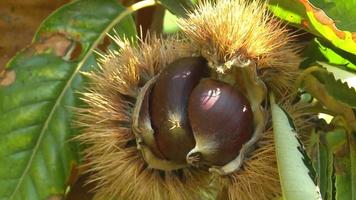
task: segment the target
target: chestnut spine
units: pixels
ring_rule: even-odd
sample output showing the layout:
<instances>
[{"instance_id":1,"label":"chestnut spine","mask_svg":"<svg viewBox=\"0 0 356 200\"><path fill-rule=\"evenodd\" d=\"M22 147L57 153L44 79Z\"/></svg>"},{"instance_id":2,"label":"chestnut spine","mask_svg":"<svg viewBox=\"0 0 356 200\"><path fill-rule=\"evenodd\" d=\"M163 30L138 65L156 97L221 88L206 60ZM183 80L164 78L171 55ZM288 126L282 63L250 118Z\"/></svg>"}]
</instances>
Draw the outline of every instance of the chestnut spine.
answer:
<instances>
[{"instance_id":1,"label":"chestnut spine","mask_svg":"<svg viewBox=\"0 0 356 200\"><path fill-rule=\"evenodd\" d=\"M265 4L255 1L248 2L241 0L222 0L220 1L204 1L185 18L179 20L183 33L183 40L178 39L178 35L167 39L153 37L139 42L138 46L130 46L129 41L116 39L120 50L107 54L101 61L102 71L89 75L93 83L84 99L88 102L89 108L81 110L80 125L85 128L79 139L88 146L87 151L89 171L93 172L92 180L98 181L98 195L100 199L108 199L114 196L124 199L176 199L202 199L202 191L210 193L213 185L226 189L229 199L271 199L281 194L279 186L278 171L275 163L272 130L266 125L268 108L261 104L266 100L267 87L280 94L290 94L290 86L300 60L286 30L267 13ZM138 105L146 104L157 75L171 62L197 54L207 59L209 66L217 76L212 75L213 78L230 83L234 87L240 88L250 103L253 114L253 132L251 138L241 148L236 158L222 166L210 166L209 171L223 176L211 176L205 168L194 168L182 162L178 163L173 160L167 160L157 146L153 128L147 125L147 119L151 119L150 114L138 119L140 109L148 109ZM241 63L239 57L248 58L249 63ZM137 101L128 103L124 96L128 96ZM243 83L238 86L237 79ZM263 74L255 72L264 70ZM146 118L144 123L138 122ZM245 167L240 168L243 162ZM142 88L143 83L147 87ZM133 144L136 139L137 145ZM214 183L210 182L213 177Z\"/></svg>"}]
</instances>

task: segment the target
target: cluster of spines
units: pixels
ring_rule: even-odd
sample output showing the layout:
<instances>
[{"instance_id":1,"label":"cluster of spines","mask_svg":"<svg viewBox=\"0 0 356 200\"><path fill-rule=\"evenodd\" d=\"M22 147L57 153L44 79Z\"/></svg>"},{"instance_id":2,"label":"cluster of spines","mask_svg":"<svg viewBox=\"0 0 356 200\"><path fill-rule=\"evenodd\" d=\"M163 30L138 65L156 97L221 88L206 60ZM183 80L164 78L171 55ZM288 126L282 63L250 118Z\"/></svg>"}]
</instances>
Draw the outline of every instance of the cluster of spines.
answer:
<instances>
[{"instance_id":1,"label":"cluster of spines","mask_svg":"<svg viewBox=\"0 0 356 200\"><path fill-rule=\"evenodd\" d=\"M193 53L186 42L177 38L160 39L152 36L146 40L141 41L137 49L127 41L114 38L116 43L119 47L117 51L111 51L99 60L99 71L86 74L91 80L91 84L83 95L83 99L87 104L87 108L77 108L77 125L82 128L83 133L77 137L87 146L85 151L88 171L92 173L91 181L97 183L96 196L100 199L109 199L116 196L131 199L198 199L202 191L209 192L215 188L211 185L211 179L206 171L195 169L183 169L179 171L165 172L148 168L135 144L135 139L131 129L131 117L135 99L140 89L141 84L151 78L159 72L161 68L178 58L188 56Z\"/></svg>"},{"instance_id":2,"label":"cluster of spines","mask_svg":"<svg viewBox=\"0 0 356 200\"><path fill-rule=\"evenodd\" d=\"M198 7L188 14L188 18L182 18L178 22L185 36L190 39L192 43L209 62L212 68L231 62L239 56L254 61L260 70L265 72L261 78L275 89L276 92L281 93L290 92L291 83L295 79L300 59L297 53L300 48L293 43L293 36L280 21L276 19L268 12L266 3L258 1L252 1L248 3L244 0L220 0L215 3L211 1L203 1Z\"/></svg>"},{"instance_id":3,"label":"cluster of spines","mask_svg":"<svg viewBox=\"0 0 356 200\"><path fill-rule=\"evenodd\" d=\"M112 40L118 45L118 51L110 51L101 57L99 61L99 70L88 75L92 82L87 91L83 93L83 99L89 107L77 109L78 116L77 125L83 129L83 133L77 138L88 146L85 151L87 158L89 171L93 173L91 181L95 181L97 185L97 196L101 199L108 199L114 196L129 199L199 199L202 193L214 193L217 185L228 192L229 199L269 199L280 195L279 179L274 147L273 134L270 125L266 129L263 137L257 144L256 150L249 155L239 171L224 177L213 176L205 171L192 168L186 168L179 171L165 172L148 168L141 156L141 152L135 147L135 139L131 129L131 117L134 104L141 87L149 80L160 72L166 65L179 58L195 55L200 55L207 59L212 67L233 60L237 55L241 55L256 62L260 78L267 83L268 87L273 90L279 95L290 93L300 60L297 54L298 47L292 44L291 36L283 25L272 17L266 10L266 5L257 1L246 3L242 0L221 0L214 3L205 0L185 19L181 19L179 23L184 34L183 38L175 36L164 39L153 36L140 41L134 46L129 41L113 36ZM290 106L291 112L298 111L296 107ZM301 117L295 114L297 122Z\"/></svg>"}]
</instances>

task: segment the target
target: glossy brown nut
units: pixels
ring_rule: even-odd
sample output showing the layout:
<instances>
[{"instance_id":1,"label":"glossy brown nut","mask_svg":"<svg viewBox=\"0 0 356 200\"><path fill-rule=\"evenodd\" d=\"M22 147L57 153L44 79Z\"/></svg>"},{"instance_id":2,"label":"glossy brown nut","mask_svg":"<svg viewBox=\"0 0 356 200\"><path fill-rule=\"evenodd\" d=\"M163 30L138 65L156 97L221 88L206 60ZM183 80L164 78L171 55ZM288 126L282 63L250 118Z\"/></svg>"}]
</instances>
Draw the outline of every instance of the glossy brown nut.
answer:
<instances>
[{"instance_id":1,"label":"glossy brown nut","mask_svg":"<svg viewBox=\"0 0 356 200\"><path fill-rule=\"evenodd\" d=\"M137 115L137 118L133 120L134 126L133 125L133 130L142 138L144 145L148 146L154 155L161 159L164 159L164 157L157 147L154 137L150 137L150 136L155 134L152 128L150 117L150 108L149 110L150 102L150 98L153 86L154 80L151 80L152 82L141 89L143 95L139 95L138 100L140 102Z\"/></svg>"},{"instance_id":2,"label":"glossy brown nut","mask_svg":"<svg viewBox=\"0 0 356 200\"><path fill-rule=\"evenodd\" d=\"M187 153L194 147L195 143L188 118L188 103L189 97L192 91L202 78L209 76L209 68L205 59L198 57L189 57L179 59L168 65L160 74L154 87L152 92L150 108L151 114L151 121L155 136L156 141L158 148L167 160L172 160L185 163Z\"/></svg>"},{"instance_id":3,"label":"glossy brown nut","mask_svg":"<svg viewBox=\"0 0 356 200\"><path fill-rule=\"evenodd\" d=\"M235 88L225 83L216 80L208 79L203 79L193 91L190 97L188 111L192 129L196 143L195 148L191 150L187 156L188 163L197 166L204 164L212 166L223 166L237 157L242 146L246 142L251 138L253 130L253 116L249 102L246 97Z\"/></svg>"}]
</instances>

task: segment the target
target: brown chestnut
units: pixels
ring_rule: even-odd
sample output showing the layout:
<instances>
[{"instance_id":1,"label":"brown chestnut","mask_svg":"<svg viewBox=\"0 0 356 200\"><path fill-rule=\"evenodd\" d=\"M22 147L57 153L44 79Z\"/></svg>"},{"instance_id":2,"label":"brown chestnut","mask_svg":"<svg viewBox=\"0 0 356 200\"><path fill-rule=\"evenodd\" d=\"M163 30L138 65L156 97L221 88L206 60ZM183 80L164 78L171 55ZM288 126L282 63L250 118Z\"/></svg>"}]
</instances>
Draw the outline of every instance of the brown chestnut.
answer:
<instances>
[{"instance_id":1,"label":"brown chestnut","mask_svg":"<svg viewBox=\"0 0 356 200\"><path fill-rule=\"evenodd\" d=\"M187 57L176 60L163 69L154 86L152 91L150 104L151 120L152 127L154 131L155 138L158 148L165 158L166 159L185 163L187 153L194 147L195 143L188 118L188 103L189 97L192 91L202 78L209 76L209 68L205 59L201 57Z\"/></svg>"},{"instance_id":2,"label":"brown chestnut","mask_svg":"<svg viewBox=\"0 0 356 200\"><path fill-rule=\"evenodd\" d=\"M223 166L237 157L242 146L246 142L250 139L253 133L253 116L248 99L234 87L230 85L220 81L209 79L203 79L194 89L189 100L188 112L191 125L196 143L195 147L189 152L186 158L188 163L195 166L205 165L214 166Z\"/></svg>"},{"instance_id":3,"label":"brown chestnut","mask_svg":"<svg viewBox=\"0 0 356 200\"><path fill-rule=\"evenodd\" d=\"M141 144L138 145L141 149L143 144L144 143L156 157L160 159L164 159L164 157L160 151L159 151L155 142L154 136L154 132L152 128L150 117L149 105L150 103L150 95L152 91L153 85L157 77L155 77L149 81L142 89L141 87L141 92L139 96L137 98L135 109L133 113L133 125L132 129L137 136L141 139L137 141Z\"/></svg>"}]
</instances>

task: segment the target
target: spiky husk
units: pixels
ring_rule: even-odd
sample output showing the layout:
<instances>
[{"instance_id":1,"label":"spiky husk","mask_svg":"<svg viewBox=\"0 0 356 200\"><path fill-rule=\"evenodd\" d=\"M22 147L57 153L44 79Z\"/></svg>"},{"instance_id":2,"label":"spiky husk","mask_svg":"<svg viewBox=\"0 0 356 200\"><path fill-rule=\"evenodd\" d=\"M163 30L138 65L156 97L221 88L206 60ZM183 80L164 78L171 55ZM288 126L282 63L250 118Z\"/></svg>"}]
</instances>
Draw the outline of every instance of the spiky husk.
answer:
<instances>
[{"instance_id":1,"label":"spiky husk","mask_svg":"<svg viewBox=\"0 0 356 200\"><path fill-rule=\"evenodd\" d=\"M298 137L302 142L308 150L308 146L310 146L310 134L312 130L317 125L315 124L318 120L318 114L314 111L313 110L313 105L307 102L300 101L297 95L295 94L291 94L281 99L279 102L280 107L288 114L292 121L295 129L298 134Z\"/></svg>"},{"instance_id":2,"label":"spiky husk","mask_svg":"<svg viewBox=\"0 0 356 200\"><path fill-rule=\"evenodd\" d=\"M199 50L199 53L207 59L211 67L219 72L219 67L223 66L227 63L232 63L237 59L241 58L250 60L256 63L257 69L259 76L267 86L268 90L272 90L278 98L283 98L283 104L287 109L294 120L296 120L298 129L302 131L306 122L305 115L302 111L303 106L299 104L293 105L292 102L294 97L293 84L299 73L298 68L301 58L297 55L300 47L293 43L293 35L291 35L283 24L268 13L265 3L258 1L231 0L219 0L217 1L202 1L188 16L188 18L180 19L179 23L185 36L190 40L193 47ZM240 170L225 177L218 178L222 192L226 192L227 198L231 200L235 199L250 200L258 199L261 200L273 199L281 194L277 165L276 161L272 129L270 123L266 128L263 136L257 145L257 147L245 161ZM224 71L221 73L229 73L229 70Z\"/></svg>"},{"instance_id":3,"label":"spiky husk","mask_svg":"<svg viewBox=\"0 0 356 200\"><path fill-rule=\"evenodd\" d=\"M268 127L260 141L257 144L256 148L246 159L241 169L236 172L224 177L219 176L215 177L218 179L220 192L227 193L224 199L235 200L239 199L246 200L270 200L281 196L281 191L278 170L273 133L270 120L267 126ZM292 95L280 100L278 104L285 110L292 119L297 132L302 134L308 130L312 125L311 119L316 116L312 113L308 112L309 105L302 103L293 103L293 98L296 95Z\"/></svg>"},{"instance_id":4,"label":"spiky husk","mask_svg":"<svg viewBox=\"0 0 356 200\"><path fill-rule=\"evenodd\" d=\"M300 58L297 53L300 48L293 43L293 36L280 21L276 19L267 11L266 4L259 1L253 1L249 2L244 0L219 0L217 1L202 1L188 16L190 17L181 19L178 22L185 36L190 39L192 43L209 62L211 67L216 68L239 57L252 60L257 64L262 79L278 94L282 94L286 92L290 92L291 83L295 80L298 66L300 62Z\"/></svg>"},{"instance_id":5,"label":"spiky husk","mask_svg":"<svg viewBox=\"0 0 356 200\"><path fill-rule=\"evenodd\" d=\"M256 63L260 77L277 96L287 96L284 105L291 110L289 114L302 124L300 107L292 105L292 84L297 76L300 59L297 54L298 47L292 44L292 37L281 24L267 13L265 4L255 1L250 3L240 0L221 0L214 3L205 0L185 19L180 19L180 25L184 33L183 40L177 37L165 39L159 39L153 36L144 41L140 41L137 48L131 46L128 41L124 41L114 38L121 50L108 52L100 61L100 69L88 75L92 82L87 92L83 93L83 100L88 103L88 108L78 108L78 125L83 128L83 133L77 138L88 146L85 151L87 158L89 171L93 173L91 181L97 182L97 198L102 199L109 199L114 196L124 199L202 199L202 194L212 193L216 190L215 185L225 192L230 200L239 199L245 200L254 199L265 200L281 195L271 124L267 125L264 135L258 143L255 150L248 156L240 170L224 177L212 176L205 171L192 168L186 168L178 171L166 172L148 168L135 144L135 138L131 131L131 115L135 101L141 87L164 67L171 62L182 57L196 55L201 55L207 59L212 68L228 62L239 56L252 60Z\"/></svg>"},{"instance_id":6,"label":"spiky husk","mask_svg":"<svg viewBox=\"0 0 356 200\"><path fill-rule=\"evenodd\" d=\"M225 190L229 199L232 200L242 199L243 200L269 200L274 198L280 196L281 192L275 152L273 136L272 130L270 129L265 132L263 137L257 145L257 149L246 159L241 169L238 171L228 176L224 177L218 177L220 185L220 188Z\"/></svg>"},{"instance_id":7,"label":"spiky husk","mask_svg":"<svg viewBox=\"0 0 356 200\"><path fill-rule=\"evenodd\" d=\"M87 162L87 167L92 174L91 181L97 182L96 195L98 199L111 199L112 197L137 200L144 199L160 200L169 199L200 199L202 192L209 193L214 190L210 177L206 171L190 168L166 172L147 168L140 151L136 148L134 135L131 131L131 113L138 93L143 84L154 76L166 65L176 59L192 55L192 50L186 42L177 38L171 38L164 40L153 37L139 43L139 48L132 47L128 41L124 41L114 38L121 50L111 52L100 60L100 70L86 75L92 80L88 90L83 95L83 99L89 107L77 109L78 118L77 125L83 129L83 133L77 138L87 146L85 151Z\"/></svg>"}]
</instances>

